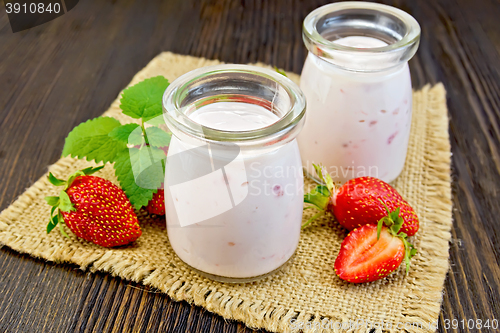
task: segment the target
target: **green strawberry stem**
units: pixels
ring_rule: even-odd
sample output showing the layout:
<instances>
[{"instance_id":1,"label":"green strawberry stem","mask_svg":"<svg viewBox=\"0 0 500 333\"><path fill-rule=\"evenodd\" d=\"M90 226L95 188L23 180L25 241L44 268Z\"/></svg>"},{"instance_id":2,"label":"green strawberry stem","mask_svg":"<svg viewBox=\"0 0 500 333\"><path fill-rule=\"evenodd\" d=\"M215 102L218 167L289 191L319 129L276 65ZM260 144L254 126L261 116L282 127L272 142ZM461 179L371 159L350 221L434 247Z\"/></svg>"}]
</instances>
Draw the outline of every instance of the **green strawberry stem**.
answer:
<instances>
[{"instance_id":1,"label":"green strawberry stem","mask_svg":"<svg viewBox=\"0 0 500 333\"><path fill-rule=\"evenodd\" d=\"M313 190L308 193L304 195L304 202L314 205L320 212L312 216L307 222L302 225L302 229L309 225L313 221L326 213L330 200L331 196L335 193L335 187L332 180L331 176L327 173L325 168L320 165L313 164L314 167L317 174L320 179L326 185L317 185Z\"/></svg>"},{"instance_id":2,"label":"green strawberry stem","mask_svg":"<svg viewBox=\"0 0 500 333\"><path fill-rule=\"evenodd\" d=\"M69 237L63 228L64 219L62 215L61 211L65 212L76 211L66 191L77 177L85 175L90 175L102 169L105 166L100 166L98 167L89 167L75 172L69 176L67 181L56 178L51 172L47 177L50 183L55 186L64 186L64 189L59 192L59 196L46 196L45 199L48 204L52 207L49 222L46 229L49 234L58 224L60 232L66 237L69 238Z\"/></svg>"},{"instance_id":3,"label":"green strawberry stem","mask_svg":"<svg viewBox=\"0 0 500 333\"><path fill-rule=\"evenodd\" d=\"M405 253L404 258L406 266L406 274L408 274L410 266L410 261L413 256L417 253L417 249L413 245L407 241L407 235L403 232L399 232L404 222L403 218L399 216L400 210L399 206L395 211L391 212L382 200L379 197L379 200L385 208L388 214L379 220L377 226L377 241L380 237L380 234L383 226L385 225L387 227L390 234L401 239L404 245L405 249Z\"/></svg>"}]
</instances>

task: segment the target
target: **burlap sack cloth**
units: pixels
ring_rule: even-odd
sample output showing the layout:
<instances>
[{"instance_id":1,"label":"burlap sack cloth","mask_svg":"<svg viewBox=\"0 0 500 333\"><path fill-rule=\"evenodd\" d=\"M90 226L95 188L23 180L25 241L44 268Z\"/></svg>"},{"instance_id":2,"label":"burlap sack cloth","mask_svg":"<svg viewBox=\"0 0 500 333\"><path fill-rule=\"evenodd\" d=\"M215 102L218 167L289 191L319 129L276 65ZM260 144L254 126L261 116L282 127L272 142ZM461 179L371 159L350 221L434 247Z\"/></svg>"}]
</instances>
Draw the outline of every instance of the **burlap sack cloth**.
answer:
<instances>
[{"instance_id":1,"label":"burlap sack cloth","mask_svg":"<svg viewBox=\"0 0 500 333\"><path fill-rule=\"evenodd\" d=\"M240 320L250 327L280 332L296 331L302 324L306 332L321 331L321 325L327 331L337 330L344 323L343 331L371 331L363 322L392 324L392 331L403 331L418 332L433 331L439 315L444 280L448 269L448 244L451 226L450 151L447 113L444 87L440 84L432 88L428 86L414 93L412 130L405 170L393 184L415 209L420 219L420 231L411 240L419 251L412 261L410 273L405 277L403 264L395 274L373 283L356 285L344 282L334 275L333 266L340 244L347 232L330 217L324 218L302 232L295 259L285 270L258 282L236 285L213 282L194 273L177 258L169 244L164 219L153 219L143 212L139 212L143 234L132 246L118 249L106 249L78 239L70 232L71 239L64 238L56 229L47 236L46 231L50 208L43 199L46 195L56 195L56 188L48 183L44 175L9 207L0 214L0 243L20 252L51 261L73 263L91 271L100 270L125 279L141 282L168 294L173 300L184 300L203 307L228 319ZM162 52L133 78L131 85L151 76L163 75L171 81L182 74L196 68L216 64L220 62ZM76 170L89 166L88 162L64 157L48 169L58 176L64 178ZM126 123L133 120L121 114L118 98L105 114ZM117 183L111 166L107 165L98 175ZM290 78L297 82L298 76L290 73ZM362 323L359 327L353 326L353 322Z\"/></svg>"}]
</instances>

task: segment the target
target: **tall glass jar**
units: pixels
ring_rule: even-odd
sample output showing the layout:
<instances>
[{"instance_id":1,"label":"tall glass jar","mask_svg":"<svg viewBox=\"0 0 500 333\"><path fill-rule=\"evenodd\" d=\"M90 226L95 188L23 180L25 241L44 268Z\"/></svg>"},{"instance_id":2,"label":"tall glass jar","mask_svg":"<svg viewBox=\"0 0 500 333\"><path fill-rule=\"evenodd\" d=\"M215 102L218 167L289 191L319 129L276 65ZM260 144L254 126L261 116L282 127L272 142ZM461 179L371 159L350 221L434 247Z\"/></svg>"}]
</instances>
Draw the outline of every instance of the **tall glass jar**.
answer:
<instances>
[{"instance_id":1,"label":"tall glass jar","mask_svg":"<svg viewBox=\"0 0 500 333\"><path fill-rule=\"evenodd\" d=\"M273 71L253 66L239 65L221 65L197 69L182 76L170 84L163 97L164 117L173 135L169 148L165 173L165 191L167 230L171 246L181 260L203 275L216 280L228 282L244 282L257 279L276 271L292 257L298 244L303 211L303 179L301 159L295 138L302 127L305 111L305 99L298 86L284 76Z\"/></svg>"},{"instance_id":2,"label":"tall glass jar","mask_svg":"<svg viewBox=\"0 0 500 333\"><path fill-rule=\"evenodd\" d=\"M395 179L403 169L408 145L412 113L412 89L408 61L415 53L419 45L420 28L416 20L404 11L382 4L357 1L330 4L316 9L305 18L303 28L303 39L309 51L302 72L300 86L306 96L308 105L308 116L298 140L304 165L308 174L314 178L313 164L323 164L336 182L343 183L350 179L362 176L373 176L389 182Z\"/></svg>"}]
</instances>

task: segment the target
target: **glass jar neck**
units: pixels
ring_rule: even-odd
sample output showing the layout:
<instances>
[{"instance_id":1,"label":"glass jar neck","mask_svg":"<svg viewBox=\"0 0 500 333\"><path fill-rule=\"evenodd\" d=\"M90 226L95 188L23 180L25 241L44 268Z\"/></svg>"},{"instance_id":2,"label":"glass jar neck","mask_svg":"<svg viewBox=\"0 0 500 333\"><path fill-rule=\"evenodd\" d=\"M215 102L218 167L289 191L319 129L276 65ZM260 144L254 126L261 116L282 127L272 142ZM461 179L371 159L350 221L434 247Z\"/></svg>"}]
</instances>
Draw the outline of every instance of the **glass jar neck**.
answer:
<instances>
[{"instance_id":1,"label":"glass jar neck","mask_svg":"<svg viewBox=\"0 0 500 333\"><path fill-rule=\"evenodd\" d=\"M305 98L297 85L284 76L274 71L258 67L245 65L217 65L198 69L190 72L180 77L171 83L165 92L163 98L164 118L168 127L180 140L187 139L222 145L231 145L236 144L242 148L249 147L267 147L271 145L283 144L292 140L297 136L302 126L305 112ZM258 129L241 131L221 130L201 125L189 117L191 113L211 103L230 102L245 103L260 107L272 113L279 118L276 122Z\"/></svg>"},{"instance_id":2,"label":"glass jar neck","mask_svg":"<svg viewBox=\"0 0 500 333\"><path fill-rule=\"evenodd\" d=\"M408 61L415 53L418 47L420 36L420 28L416 20L405 12L390 6L366 2L357 1L355 2L341 2L323 6L310 13L304 21L303 30L303 40L309 51L324 60L342 69L358 72L374 72L383 71L400 66Z\"/></svg>"}]
</instances>

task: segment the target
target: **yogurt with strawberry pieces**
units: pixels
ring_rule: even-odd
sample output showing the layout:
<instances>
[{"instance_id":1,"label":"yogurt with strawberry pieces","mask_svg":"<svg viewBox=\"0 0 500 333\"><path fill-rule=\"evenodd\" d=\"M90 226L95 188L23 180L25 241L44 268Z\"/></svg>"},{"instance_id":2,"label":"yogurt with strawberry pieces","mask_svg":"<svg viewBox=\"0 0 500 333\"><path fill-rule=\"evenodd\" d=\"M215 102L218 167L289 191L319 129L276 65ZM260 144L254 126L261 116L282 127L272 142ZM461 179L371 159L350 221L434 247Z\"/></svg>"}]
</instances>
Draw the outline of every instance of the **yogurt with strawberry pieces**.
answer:
<instances>
[{"instance_id":1,"label":"yogurt with strawberry pieces","mask_svg":"<svg viewBox=\"0 0 500 333\"><path fill-rule=\"evenodd\" d=\"M211 153L213 172L203 177L194 176L207 166L205 161L188 155L189 165L184 171L193 175L193 187L183 184L168 186L174 170L167 166L165 191L167 218L167 227L170 244L182 261L194 268L212 276L240 279L260 276L276 270L290 259L298 244L302 219L303 183L302 167L297 141L293 140L279 147L262 148L258 150L246 150L242 148L235 162L227 161L223 155ZM260 105L235 102L218 102L201 107L189 115L190 119L199 124L213 129L238 132L263 128L275 122L280 118ZM194 146L173 136L169 147L167 163L171 163L176 154L186 154ZM193 198L193 191L200 194L200 198Z\"/></svg>"},{"instance_id":2,"label":"yogurt with strawberry pieces","mask_svg":"<svg viewBox=\"0 0 500 333\"><path fill-rule=\"evenodd\" d=\"M300 86L307 98L308 117L298 139L304 165L309 174L314 174L313 164L323 164L336 183L344 183L349 179L365 176L377 177L387 182L393 181L402 171L405 161L410 131L412 112L412 94L410 74L407 63L380 73L348 71L310 53L306 60L302 73ZM362 36L351 36L339 39L333 42L341 45L359 48L374 48L388 45L383 41L375 38ZM338 64L343 59L336 59ZM346 54L346 62L350 54Z\"/></svg>"}]
</instances>

